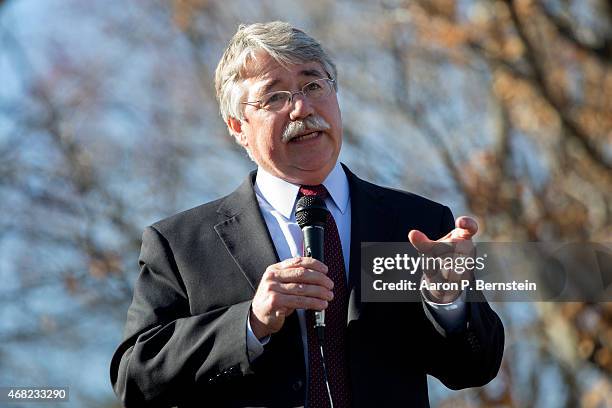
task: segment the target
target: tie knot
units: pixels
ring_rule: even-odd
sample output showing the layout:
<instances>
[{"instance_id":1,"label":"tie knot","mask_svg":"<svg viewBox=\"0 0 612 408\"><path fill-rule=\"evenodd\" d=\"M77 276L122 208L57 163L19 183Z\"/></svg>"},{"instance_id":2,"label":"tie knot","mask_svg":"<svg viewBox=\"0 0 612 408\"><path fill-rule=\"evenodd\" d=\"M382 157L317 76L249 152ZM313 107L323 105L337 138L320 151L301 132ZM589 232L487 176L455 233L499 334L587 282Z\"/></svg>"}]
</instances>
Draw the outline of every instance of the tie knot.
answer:
<instances>
[{"instance_id":1,"label":"tie knot","mask_svg":"<svg viewBox=\"0 0 612 408\"><path fill-rule=\"evenodd\" d=\"M313 196L318 197L324 200L329 194L325 186L321 184L319 185L304 185L300 187L299 191L301 195L308 196Z\"/></svg>"}]
</instances>

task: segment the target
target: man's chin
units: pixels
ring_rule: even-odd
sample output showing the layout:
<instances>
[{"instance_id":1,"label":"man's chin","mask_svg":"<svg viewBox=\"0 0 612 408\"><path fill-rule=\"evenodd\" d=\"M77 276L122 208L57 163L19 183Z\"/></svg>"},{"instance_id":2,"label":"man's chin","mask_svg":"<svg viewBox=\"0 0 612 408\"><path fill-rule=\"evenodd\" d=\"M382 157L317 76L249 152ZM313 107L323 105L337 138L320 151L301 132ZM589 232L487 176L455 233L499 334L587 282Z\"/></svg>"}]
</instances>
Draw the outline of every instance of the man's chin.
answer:
<instances>
[{"instance_id":1,"label":"man's chin","mask_svg":"<svg viewBox=\"0 0 612 408\"><path fill-rule=\"evenodd\" d=\"M293 183L303 185L317 185L322 183L327 177L333 168L335 163L333 164L326 164L322 166L317 167L311 166L304 166L296 167L293 176Z\"/></svg>"}]
</instances>

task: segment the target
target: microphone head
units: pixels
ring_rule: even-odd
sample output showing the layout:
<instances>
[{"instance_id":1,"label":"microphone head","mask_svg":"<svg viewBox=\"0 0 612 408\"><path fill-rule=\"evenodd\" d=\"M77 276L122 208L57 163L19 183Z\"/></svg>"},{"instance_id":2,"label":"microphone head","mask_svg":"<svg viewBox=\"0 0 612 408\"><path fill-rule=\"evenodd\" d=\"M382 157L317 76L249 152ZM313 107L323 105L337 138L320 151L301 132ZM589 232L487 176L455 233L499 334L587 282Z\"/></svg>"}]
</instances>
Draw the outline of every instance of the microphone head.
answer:
<instances>
[{"instance_id":1,"label":"microphone head","mask_svg":"<svg viewBox=\"0 0 612 408\"><path fill-rule=\"evenodd\" d=\"M324 226L330 211L326 207L324 200L318 197L312 196L302 196L298 201L296 205L296 220L300 228L317 225L320 226Z\"/></svg>"}]
</instances>

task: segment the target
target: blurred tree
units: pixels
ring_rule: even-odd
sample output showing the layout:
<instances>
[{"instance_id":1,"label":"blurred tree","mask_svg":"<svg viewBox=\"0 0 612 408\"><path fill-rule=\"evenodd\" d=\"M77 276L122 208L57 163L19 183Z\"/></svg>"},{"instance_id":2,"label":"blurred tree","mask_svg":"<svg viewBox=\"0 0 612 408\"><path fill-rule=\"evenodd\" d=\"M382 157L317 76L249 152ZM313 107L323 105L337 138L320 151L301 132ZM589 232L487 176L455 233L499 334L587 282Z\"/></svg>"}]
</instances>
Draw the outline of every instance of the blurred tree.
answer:
<instances>
[{"instance_id":1,"label":"blurred tree","mask_svg":"<svg viewBox=\"0 0 612 408\"><path fill-rule=\"evenodd\" d=\"M355 95L360 102L379 105L379 114L389 119L397 115L426 138L445 167L446 173L465 202L466 209L480 218L486 239L499 240L604 241L612 235L611 213L612 183L612 8L607 2L547 1L483 1L424 0L381 2L377 11L371 2L352 2L350 12L327 1L306 9L317 38L333 37L341 61L361 64L340 81L344 93ZM539 356L525 379L513 380L518 367L504 363L504 389L490 396L486 388L478 392L478 405L539 406L539 397L549 379L538 375L544 364L555 366L567 390L562 404L569 407L580 405L597 406L610 403L610 358L612 310L609 304L536 305L539 319L524 328ZM175 16L180 16L181 26L191 39L200 28L193 16L215 13L213 4L203 1L175 2ZM361 54L381 56L390 69L388 90L377 69L369 74ZM348 26L371 37L365 44L359 40L344 45L342 31ZM345 122L349 144L363 145L365 137L350 120ZM453 102L444 88L465 79L473 81L458 93L462 101ZM466 135L457 131L457 120L476 123L478 129ZM577 378L594 368L600 372L594 381L584 386ZM485 92L485 116L478 114L482 101ZM334 21L335 31L319 21ZM529 388L515 388L518 382L531 384ZM467 105L458 116L456 103ZM494 122L489 136L486 121ZM451 406L463 397L449 398ZM456 105L444 111L439 105ZM509 349L510 362L516 349ZM436 81L446 76L452 79ZM366 163L376 162L367 157Z\"/></svg>"},{"instance_id":2,"label":"blurred tree","mask_svg":"<svg viewBox=\"0 0 612 408\"><path fill-rule=\"evenodd\" d=\"M101 391L109 395L108 364L114 347L118 344L134 282L142 227L173 212L193 206L228 191L236 179L233 172L243 173L249 164L218 124L214 96L193 88L196 75L181 47L182 36L152 9L132 4L126 9L108 8L102 3L61 2L53 10L40 3L0 2L0 277L3 283L0 287L0 384L17 386L70 385L75 406L92 406ZM64 30L77 22L82 23L76 30ZM202 128L213 138L203 139ZM90 376L80 375L86 369Z\"/></svg>"},{"instance_id":3,"label":"blurred tree","mask_svg":"<svg viewBox=\"0 0 612 408\"><path fill-rule=\"evenodd\" d=\"M466 200L468 209L482 220L486 236L495 240L606 241L612 236L611 211L612 181L612 10L607 2L472 1L468 3L442 0L406 2L390 9L393 15L409 16L409 22L393 22L393 36L390 46L402 78L410 78L413 49L398 46L403 35L412 34L415 48L432 54L459 69L482 70L486 62L482 83L489 86L495 108L497 135L491 144L482 149L464 149L465 155L441 141L442 137L430 128L428 131ZM540 406L539 395L546 387L545 378L538 375L545 365L552 365L558 370L566 387L564 406L609 406L612 392L608 379L612 369L610 356L612 308L607 304L538 304L539 319L526 328L539 349L539 357L529 373L531 388L516 390L512 364L504 364L506 389L492 399L485 389L479 391L480 405ZM428 115L421 107L403 94L397 101L416 118ZM598 379L586 385L580 383L579 378L594 368L599 371ZM512 361L516 350L510 349L505 361ZM528 143L528 150L521 149L519 143ZM403 92L411 91L405 84Z\"/></svg>"},{"instance_id":4,"label":"blurred tree","mask_svg":"<svg viewBox=\"0 0 612 408\"><path fill-rule=\"evenodd\" d=\"M317 37L337 61L345 133L342 159L366 178L426 195L452 205L456 214L471 213L480 219L483 240L516 241L606 241L612 236L611 213L612 117L611 10L608 1L403 0L290 2L269 0L260 2L189 0L126 2L115 8L105 2L65 0L52 7L34 2L0 1L0 276L5 284L0 287L0 382L27 378L34 386L59 377L58 363L23 362L27 351L72 350L78 344L88 357L103 350L107 359L118 341L137 268L136 263L142 228L155 220L229 192L253 165L221 124L214 95L213 71L224 47L240 22L288 20ZM611 406L612 310L610 304L576 304L498 305L508 326L508 347L500 377L486 388L458 393L432 392L432 402L441 406ZM95 405L94 391L83 389L79 396L86 405Z\"/></svg>"}]
</instances>

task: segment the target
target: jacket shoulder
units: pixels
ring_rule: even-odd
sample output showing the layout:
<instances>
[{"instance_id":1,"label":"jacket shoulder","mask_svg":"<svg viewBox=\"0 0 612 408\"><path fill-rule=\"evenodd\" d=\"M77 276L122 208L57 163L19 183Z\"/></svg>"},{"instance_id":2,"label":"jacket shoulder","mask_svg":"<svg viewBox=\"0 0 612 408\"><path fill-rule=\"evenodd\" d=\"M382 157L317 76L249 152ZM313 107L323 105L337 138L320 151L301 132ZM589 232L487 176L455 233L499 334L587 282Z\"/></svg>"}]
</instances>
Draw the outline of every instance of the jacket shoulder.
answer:
<instances>
[{"instance_id":1,"label":"jacket shoulder","mask_svg":"<svg viewBox=\"0 0 612 408\"><path fill-rule=\"evenodd\" d=\"M151 226L160 232L176 229L185 226L192 225L195 223L201 223L214 222L218 217L217 211L222 201L227 197L223 197L197 206L180 212L154 222Z\"/></svg>"},{"instance_id":2,"label":"jacket shoulder","mask_svg":"<svg viewBox=\"0 0 612 408\"><path fill-rule=\"evenodd\" d=\"M151 225L154 229L158 230L161 234L191 231L196 232L202 231L202 229L208 230L212 228L217 224L223 221L247 207L256 201L253 186L255 174L253 171L237 189L225 196L178 213L158 221Z\"/></svg>"},{"instance_id":3,"label":"jacket shoulder","mask_svg":"<svg viewBox=\"0 0 612 408\"><path fill-rule=\"evenodd\" d=\"M378 185L359 179L353 179L359 184L358 188L367 192L368 196L377 202L381 212L390 216L394 225L390 227L395 231L399 231L396 240L404 240L408 230L417 229L423 232L432 239L437 239L452 229L454 224L454 218L451 211L447 206L417 194L393 188Z\"/></svg>"},{"instance_id":4,"label":"jacket shoulder","mask_svg":"<svg viewBox=\"0 0 612 408\"><path fill-rule=\"evenodd\" d=\"M448 206L417 194L407 191L386 187L379 187L389 200L391 200L399 205L403 207L407 204L436 211L442 211Z\"/></svg>"},{"instance_id":5,"label":"jacket shoulder","mask_svg":"<svg viewBox=\"0 0 612 408\"><path fill-rule=\"evenodd\" d=\"M407 205L417 207L421 209L427 209L431 211L444 211L444 209L449 207L445 205L425 197L408 191L379 185L361 179L358 180L362 187L370 191L375 195L380 197L386 204L391 206L405 208Z\"/></svg>"}]
</instances>

